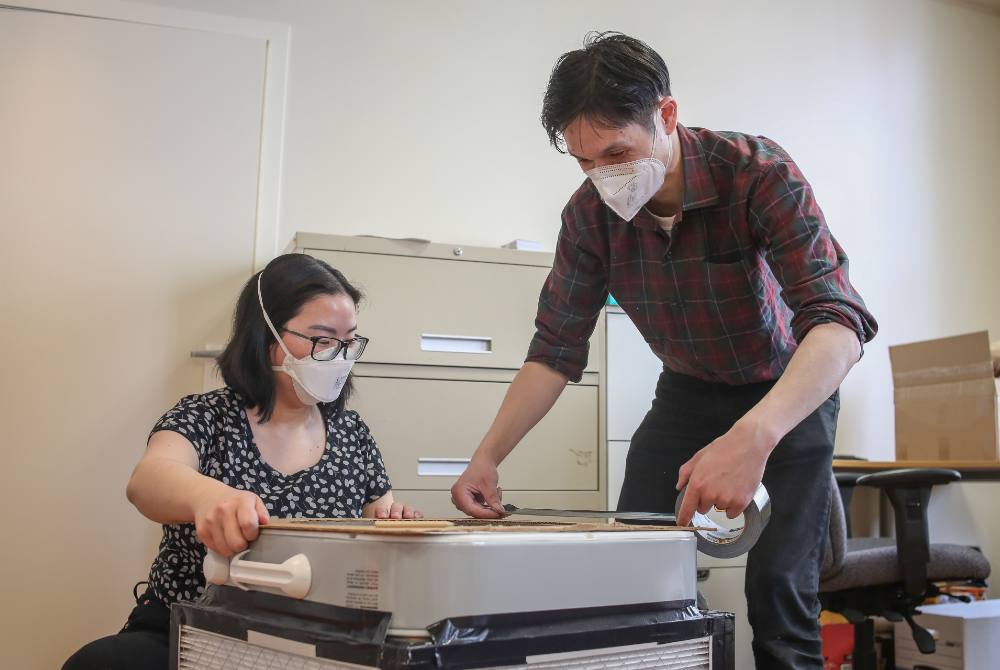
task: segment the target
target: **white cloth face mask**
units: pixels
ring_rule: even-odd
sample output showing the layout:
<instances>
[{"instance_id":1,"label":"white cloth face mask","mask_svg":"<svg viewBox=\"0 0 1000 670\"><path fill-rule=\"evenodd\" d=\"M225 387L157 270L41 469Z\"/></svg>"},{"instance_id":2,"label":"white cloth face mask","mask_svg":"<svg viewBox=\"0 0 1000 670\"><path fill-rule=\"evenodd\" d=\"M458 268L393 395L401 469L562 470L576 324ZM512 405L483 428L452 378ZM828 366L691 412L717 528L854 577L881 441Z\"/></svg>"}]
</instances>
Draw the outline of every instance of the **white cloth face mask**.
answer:
<instances>
[{"instance_id":1,"label":"white cloth face mask","mask_svg":"<svg viewBox=\"0 0 1000 670\"><path fill-rule=\"evenodd\" d=\"M585 173L591 180L605 204L625 221L631 221L643 206L647 204L663 186L667 170L663 162L653 156L656 139L655 125L650 157L619 164L607 165L591 169Z\"/></svg>"},{"instance_id":2,"label":"white cloth face mask","mask_svg":"<svg viewBox=\"0 0 1000 670\"><path fill-rule=\"evenodd\" d=\"M309 355L303 358L295 358L288 349L270 319L263 304L261 288L262 271L258 278L258 296L264 319L285 354L282 366L272 366L272 370L284 373L291 377L296 395L303 404L310 405L333 402L338 399L353 367L355 360L345 360L343 351L336 359L328 361L316 361Z\"/></svg>"}]
</instances>

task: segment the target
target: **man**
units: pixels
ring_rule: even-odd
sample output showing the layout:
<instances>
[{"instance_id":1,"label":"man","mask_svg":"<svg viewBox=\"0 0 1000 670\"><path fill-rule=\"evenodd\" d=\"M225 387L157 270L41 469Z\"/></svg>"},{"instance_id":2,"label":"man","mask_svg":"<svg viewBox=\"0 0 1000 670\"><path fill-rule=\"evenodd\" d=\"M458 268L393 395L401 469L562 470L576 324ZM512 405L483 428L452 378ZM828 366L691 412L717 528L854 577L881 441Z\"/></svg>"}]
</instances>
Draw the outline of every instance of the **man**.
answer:
<instances>
[{"instance_id":1,"label":"man","mask_svg":"<svg viewBox=\"0 0 1000 670\"><path fill-rule=\"evenodd\" d=\"M650 409L631 442L618 510L671 511L679 489L688 486L678 522L686 526L695 510L706 512L713 505L736 517L748 504L761 480L772 497L772 517L764 535L748 557L746 591L757 668L822 668L819 632L818 573L829 516L830 467L839 401L836 390L878 327L848 279L846 255L830 233L808 183L788 154L769 138L680 126L664 60L643 42L616 32L589 36L583 48L563 55L556 63L544 98L542 120L553 146L574 156L587 177L565 206L553 268L541 292L535 332L526 361L512 383L495 420L451 494L457 508L476 517L496 517L500 512L497 465L551 407L568 381L579 381L587 359L588 341L609 290L665 365Z\"/></svg>"}]
</instances>

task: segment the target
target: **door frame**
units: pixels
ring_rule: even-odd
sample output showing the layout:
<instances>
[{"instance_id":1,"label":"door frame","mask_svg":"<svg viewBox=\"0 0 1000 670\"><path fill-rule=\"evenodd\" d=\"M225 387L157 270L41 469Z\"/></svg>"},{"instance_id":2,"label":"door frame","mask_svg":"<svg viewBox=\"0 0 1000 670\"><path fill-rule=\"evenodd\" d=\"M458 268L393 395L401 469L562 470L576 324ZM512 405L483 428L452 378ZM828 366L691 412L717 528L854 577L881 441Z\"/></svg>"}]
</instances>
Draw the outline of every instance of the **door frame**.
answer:
<instances>
[{"instance_id":1,"label":"door frame","mask_svg":"<svg viewBox=\"0 0 1000 670\"><path fill-rule=\"evenodd\" d=\"M253 271L260 269L282 250L278 237L280 229L280 209L290 41L291 29L287 24L116 0L0 0L0 9L24 10L150 25L204 31L262 39L266 45L264 84L257 177L257 197L254 227Z\"/></svg>"}]
</instances>

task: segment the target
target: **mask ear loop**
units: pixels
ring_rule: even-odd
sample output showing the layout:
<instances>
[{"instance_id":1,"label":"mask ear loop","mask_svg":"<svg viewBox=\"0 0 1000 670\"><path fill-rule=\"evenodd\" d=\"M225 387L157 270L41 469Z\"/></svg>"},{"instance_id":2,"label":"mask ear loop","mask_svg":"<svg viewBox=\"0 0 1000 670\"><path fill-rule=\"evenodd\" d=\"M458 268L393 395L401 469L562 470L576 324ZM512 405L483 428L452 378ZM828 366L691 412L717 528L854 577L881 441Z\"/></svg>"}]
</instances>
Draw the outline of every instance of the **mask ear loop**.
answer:
<instances>
[{"instance_id":1,"label":"mask ear loop","mask_svg":"<svg viewBox=\"0 0 1000 670\"><path fill-rule=\"evenodd\" d=\"M669 134L668 137L667 145L668 151L667 163L663 165L668 171L670 168L669 163L672 162L673 156L673 143L669 141ZM655 120L656 116L654 113L653 141L649 158L655 160L654 157L655 147L657 136Z\"/></svg>"},{"instance_id":2,"label":"mask ear loop","mask_svg":"<svg viewBox=\"0 0 1000 670\"><path fill-rule=\"evenodd\" d=\"M257 289L259 302L262 311L263 317L278 343L288 358L294 358L284 343L277 330L270 319L263 304L262 295L261 282L263 271L261 271L258 275Z\"/></svg>"},{"instance_id":3,"label":"mask ear loop","mask_svg":"<svg viewBox=\"0 0 1000 670\"><path fill-rule=\"evenodd\" d=\"M655 148L657 136L657 130L655 121L655 117L654 115L653 134L653 139L649 158L653 160L654 156Z\"/></svg>"}]
</instances>

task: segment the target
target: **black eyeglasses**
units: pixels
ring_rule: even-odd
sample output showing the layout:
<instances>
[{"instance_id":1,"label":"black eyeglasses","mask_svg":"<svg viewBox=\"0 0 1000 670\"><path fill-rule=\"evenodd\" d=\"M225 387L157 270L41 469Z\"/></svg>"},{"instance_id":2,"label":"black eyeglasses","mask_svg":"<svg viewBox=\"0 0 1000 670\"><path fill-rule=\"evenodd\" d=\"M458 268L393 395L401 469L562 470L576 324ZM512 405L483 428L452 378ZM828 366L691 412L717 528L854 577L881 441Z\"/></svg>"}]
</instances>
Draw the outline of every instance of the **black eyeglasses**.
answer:
<instances>
[{"instance_id":1,"label":"black eyeglasses","mask_svg":"<svg viewBox=\"0 0 1000 670\"><path fill-rule=\"evenodd\" d=\"M289 329L283 329L284 331L304 339L309 340L312 344L310 355L316 361L329 361L335 359L343 350L346 360L356 360L360 358L369 340L367 337L358 336L346 341L337 338L324 336L308 336Z\"/></svg>"}]
</instances>

